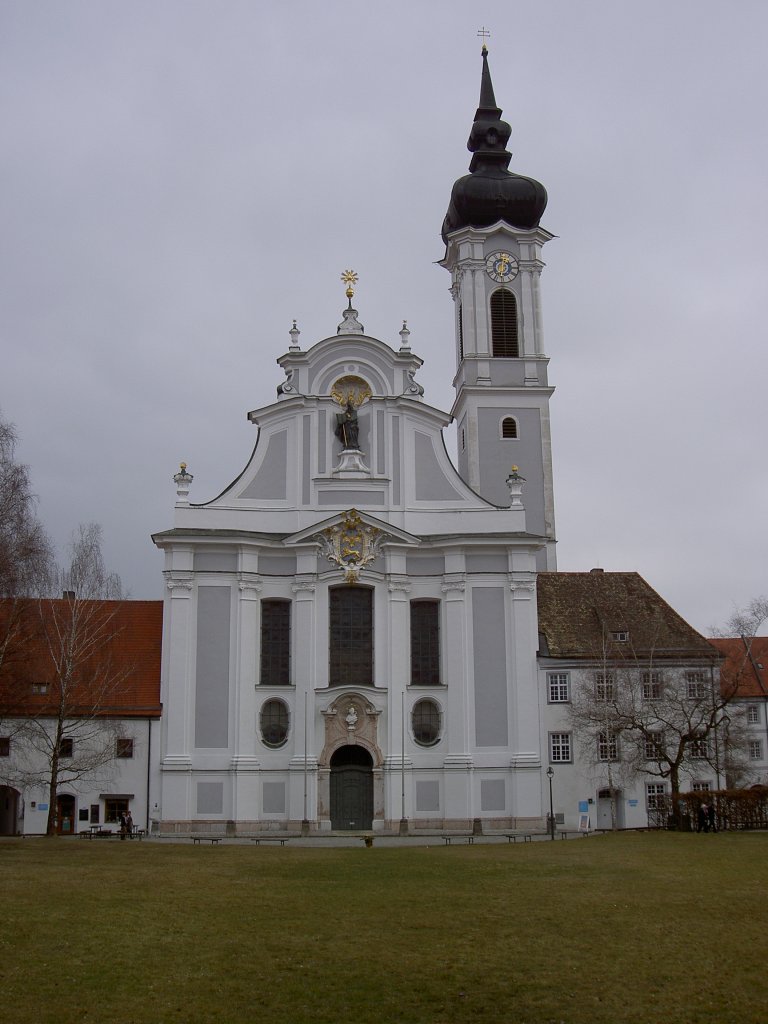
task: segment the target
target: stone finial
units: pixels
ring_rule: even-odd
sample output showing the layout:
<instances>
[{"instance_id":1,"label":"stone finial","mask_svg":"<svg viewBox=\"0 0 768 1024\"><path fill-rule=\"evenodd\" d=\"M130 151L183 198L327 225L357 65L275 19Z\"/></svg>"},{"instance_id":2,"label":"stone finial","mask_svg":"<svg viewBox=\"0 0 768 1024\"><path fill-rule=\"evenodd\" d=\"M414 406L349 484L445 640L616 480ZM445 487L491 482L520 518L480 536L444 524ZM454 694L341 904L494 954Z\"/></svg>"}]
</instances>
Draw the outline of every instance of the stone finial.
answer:
<instances>
[{"instance_id":1,"label":"stone finial","mask_svg":"<svg viewBox=\"0 0 768 1024\"><path fill-rule=\"evenodd\" d=\"M411 351L409 338L411 333L407 327L407 321L403 319L403 326L400 332L400 337L401 341L400 350L402 352L409 352Z\"/></svg>"},{"instance_id":2,"label":"stone finial","mask_svg":"<svg viewBox=\"0 0 768 1024\"><path fill-rule=\"evenodd\" d=\"M293 321L292 327L289 333L291 339L289 348L293 351L300 350L299 336L301 332L298 328L295 318Z\"/></svg>"},{"instance_id":3,"label":"stone finial","mask_svg":"<svg viewBox=\"0 0 768 1024\"><path fill-rule=\"evenodd\" d=\"M514 508L518 509L524 507L521 497L523 486L525 482L525 478L520 475L518 466L512 465L510 473L506 480L510 496L510 508Z\"/></svg>"},{"instance_id":4,"label":"stone finial","mask_svg":"<svg viewBox=\"0 0 768 1024\"><path fill-rule=\"evenodd\" d=\"M177 486L177 504L188 504L188 496L193 476L187 472L187 464L181 461L179 472L175 474L173 478L174 482Z\"/></svg>"}]
</instances>

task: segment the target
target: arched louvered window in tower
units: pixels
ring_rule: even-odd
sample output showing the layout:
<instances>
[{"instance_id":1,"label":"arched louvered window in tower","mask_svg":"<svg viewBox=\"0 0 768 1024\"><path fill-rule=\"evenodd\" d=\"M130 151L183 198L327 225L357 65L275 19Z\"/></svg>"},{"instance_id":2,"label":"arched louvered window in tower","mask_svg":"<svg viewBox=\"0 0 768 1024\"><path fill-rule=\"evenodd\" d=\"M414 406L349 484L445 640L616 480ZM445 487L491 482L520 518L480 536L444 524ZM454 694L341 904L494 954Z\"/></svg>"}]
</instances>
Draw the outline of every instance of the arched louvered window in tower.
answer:
<instances>
[{"instance_id":1,"label":"arched louvered window in tower","mask_svg":"<svg viewBox=\"0 0 768 1024\"><path fill-rule=\"evenodd\" d=\"M506 417L502 420L501 429L501 435L502 439L518 439L518 427L516 419L513 417Z\"/></svg>"},{"instance_id":2,"label":"arched louvered window in tower","mask_svg":"<svg viewBox=\"0 0 768 1024\"><path fill-rule=\"evenodd\" d=\"M492 294L490 302L492 347L492 356L506 358L519 356L517 303L515 295L509 290L503 288L497 290Z\"/></svg>"}]
</instances>

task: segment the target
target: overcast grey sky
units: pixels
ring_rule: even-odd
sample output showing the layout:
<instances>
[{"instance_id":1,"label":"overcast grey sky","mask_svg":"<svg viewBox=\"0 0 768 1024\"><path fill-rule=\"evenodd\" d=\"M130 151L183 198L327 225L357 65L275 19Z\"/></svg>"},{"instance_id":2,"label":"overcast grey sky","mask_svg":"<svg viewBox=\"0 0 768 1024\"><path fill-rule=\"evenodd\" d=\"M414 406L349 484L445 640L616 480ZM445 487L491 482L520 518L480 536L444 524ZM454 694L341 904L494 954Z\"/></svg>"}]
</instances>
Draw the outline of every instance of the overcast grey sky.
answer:
<instances>
[{"instance_id":1,"label":"overcast grey sky","mask_svg":"<svg viewBox=\"0 0 768 1024\"><path fill-rule=\"evenodd\" d=\"M161 597L161 561L149 534L171 526L175 493L171 478L182 458L195 476L191 500L209 500L242 470L256 437L245 412L273 401L292 318L298 319L303 347L334 333L345 301L339 274L349 266L361 275L355 302L368 332L395 346L402 319L407 317L428 403L447 410L452 403L453 312L439 231L453 181L468 168L467 138L480 90L479 24L491 28L490 59L497 100L512 128L512 169L542 180L551 197L542 224L558 236L546 247L542 290L551 382L559 568L637 570L691 623L704 632L768 586L766 582L766 286L768 259L766 46L768 3L701 0L538 0L536 4L317 0L0 0L1 409L21 432L20 455L31 467L42 518L60 548L80 521L95 520L104 526L107 558L134 597Z\"/></svg>"}]
</instances>

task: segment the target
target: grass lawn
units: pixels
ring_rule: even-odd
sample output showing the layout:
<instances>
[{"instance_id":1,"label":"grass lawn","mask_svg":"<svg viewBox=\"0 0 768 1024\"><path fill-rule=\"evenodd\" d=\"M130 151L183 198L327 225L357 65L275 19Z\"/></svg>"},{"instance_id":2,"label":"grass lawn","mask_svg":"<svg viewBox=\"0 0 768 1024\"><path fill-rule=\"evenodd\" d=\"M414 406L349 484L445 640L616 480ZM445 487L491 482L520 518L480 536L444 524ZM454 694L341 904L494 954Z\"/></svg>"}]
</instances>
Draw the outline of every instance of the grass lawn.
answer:
<instances>
[{"instance_id":1,"label":"grass lawn","mask_svg":"<svg viewBox=\"0 0 768 1024\"><path fill-rule=\"evenodd\" d=\"M0 962L0 1021L16 1024L142 1022L246 1022L339 1024L472 1022L476 1024L684 1024L764 1024L768 1019L768 981L763 958L768 909L768 834L626 834L553 843L405 848L314 848L35 840L0 841L3 886Z\"/></svg>"}]
</instances>

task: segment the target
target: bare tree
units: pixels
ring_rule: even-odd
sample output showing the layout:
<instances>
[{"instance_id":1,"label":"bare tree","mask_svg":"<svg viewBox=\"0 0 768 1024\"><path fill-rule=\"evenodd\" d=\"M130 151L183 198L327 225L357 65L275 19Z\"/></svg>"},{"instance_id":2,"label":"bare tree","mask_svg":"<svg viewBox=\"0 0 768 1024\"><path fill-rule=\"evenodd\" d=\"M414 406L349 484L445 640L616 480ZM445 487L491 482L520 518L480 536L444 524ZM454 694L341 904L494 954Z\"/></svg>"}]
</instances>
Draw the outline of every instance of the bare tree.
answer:
<instances>
[{"instance_id":1,"label":"bare tree","mask_svg":"<svg viewBox=\"0 0 768 1024\"><path fill-rule=\"evenodd\" d=\"M677 815L682 782L686 777L695 779L705 765L712 767L718 779L724 766L723 736L726 712L733 693L721 693L717 678L715 652L708 665L697 660L685 667L679 657L657 655L654 647L637 653L630 643L616 644L606 638L602 655L574 689L570 710L572 724L586 751L592 751L593 764L602 762L612 791L615 778L635 777L639 774L669 782L673 814Z\"/></svg>"},{"instance_id":2,"label":"bare tree","mask_svg":"<svg viewBox=\"0 0 768 1024\"><path fill-rule=\"evenodd\" d=\"M38 606L40 669L44 683L37 688L43 692L28 697L15 744L14 769L23 785L47 786L49 797L47 834L56 833L57 794L62 783L73 785L108 775L121 735L119 722L108 714L119 706L119 690L132 669L120 658L116 643L120 630L121 587L118 577L106 571L101 548L101 528L94 524L81 526L73 538L68 563L56 573L64 598L39 600Z\"/></svg>"},{"instance_id":3,"label":"bare tree","mask_svg":"<svg viewBox=\"0 0 768 1024\"><path fill-rule=\"evenodd\" d=\"M17 435L14 426L0 417L0 714L14 703L17 696L16 687L24 675L28 652L36 637L37 621L34 597L46 592L49 586L52 563L51 546L44 529L35 514L36 499L32 491L28 467L18 462L16 457Z\"/></svg>"}]
</instances>

